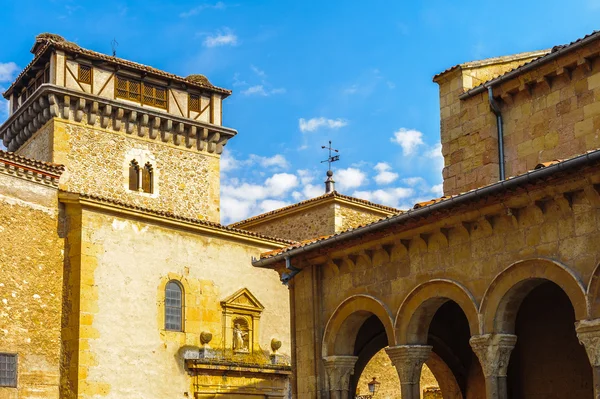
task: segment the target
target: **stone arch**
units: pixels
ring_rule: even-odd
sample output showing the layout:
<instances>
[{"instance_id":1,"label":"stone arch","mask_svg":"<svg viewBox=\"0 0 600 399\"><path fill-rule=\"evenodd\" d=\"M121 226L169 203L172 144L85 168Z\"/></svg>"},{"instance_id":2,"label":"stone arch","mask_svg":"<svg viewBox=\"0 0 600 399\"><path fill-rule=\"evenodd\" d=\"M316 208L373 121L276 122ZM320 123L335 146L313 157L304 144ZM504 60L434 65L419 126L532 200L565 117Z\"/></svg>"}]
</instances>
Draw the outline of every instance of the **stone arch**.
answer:
<instances>
[{"instance_id":1,"label":"stone arch","mask_svg":"<svg viewBox=\"0 0 600 399\"><path fill-rule=\"evenodd\" d=\"M592 319L600 318L600 264L598 264L593 273L588 285L587 292L588 306L589 306L588 310L589 318Z\"/></svg>"},{"instance_id":2,"label":"stone arch","mask_svg":"<svg viewBox=\"0 0 600 399\"><path fill-rule=\"evenodd\" d=\"M479 321L476 301L470 292L460 284L451 280L441 279L433 279L418 286L411 291L400 306L394 323L398 345L411 344L426 344L429 326L437 310L445 303L451 300L457 303L464 313L468 321L472 336L479 332Z\"/></svg>"},{"instance_id":3,"label":"stone arch","mask_svg":"<svg viewBox=\"0 0 600 399\"><path fill-rule=\"evenodd\" d=\"M429 359L426 361L426 365L428 366L438 383L444 399L464 399L460 388L452 371L442 358L434 352L431 352Z\"/></svg>"},{"instance_id":4,"label":"stone arch","mask_svg":"<svg viewBox=\"0 0 600 399\"><path fill-rule=\"evenodd\" d=\"M517 312L523 299L530 293L532 289L544 282L549 281L558 285L568 296L574 309L576 320L586 319L587 313L587 301L584 287L580 280L570 269L558 262L547 259L529 259L531 260L520 261L513 264L496 276L485 292L480 308L480 313L482 318L481 333L514 333L514 326Z\"/></svg>"},{"instance_id":5,"label":"stone arch","mask_svg":"<svg viewBox=\"0 0 600 399\"><path fill-rule=\"evenodd\" d=\"M360 327L370 316L375 315L381 322L385 329L388 345L393 346L395 342L394 330L392 322L392 314L384 303L374 297L367 295L360 294L351 296L343 301L336 309L326 324L322 347L322 356L325 357L335 355L353 355L356 336Z\"/></svg>"}]
</instances>

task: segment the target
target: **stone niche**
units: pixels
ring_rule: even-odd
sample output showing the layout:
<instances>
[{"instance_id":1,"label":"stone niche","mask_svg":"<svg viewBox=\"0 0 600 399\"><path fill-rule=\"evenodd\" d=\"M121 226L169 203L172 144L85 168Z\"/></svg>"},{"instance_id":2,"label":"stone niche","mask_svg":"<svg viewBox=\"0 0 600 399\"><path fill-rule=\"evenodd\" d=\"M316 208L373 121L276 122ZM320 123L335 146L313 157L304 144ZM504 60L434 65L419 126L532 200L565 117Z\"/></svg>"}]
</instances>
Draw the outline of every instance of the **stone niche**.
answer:
<instances>
[{"instance_id":1,"label":"stone niche","mask_svg":"<svg viewBox=\"0 0 600 399\"><path fill-rule=\"evenodd\" d=\"M231 350L234 355L239 355L250 354L260 351L259 341L259 335L260 317L264 307L252 293L247 288L242 288L221 302L221 306L223 310L223 340L224 350Z\"/></svg>"}]
</instances>

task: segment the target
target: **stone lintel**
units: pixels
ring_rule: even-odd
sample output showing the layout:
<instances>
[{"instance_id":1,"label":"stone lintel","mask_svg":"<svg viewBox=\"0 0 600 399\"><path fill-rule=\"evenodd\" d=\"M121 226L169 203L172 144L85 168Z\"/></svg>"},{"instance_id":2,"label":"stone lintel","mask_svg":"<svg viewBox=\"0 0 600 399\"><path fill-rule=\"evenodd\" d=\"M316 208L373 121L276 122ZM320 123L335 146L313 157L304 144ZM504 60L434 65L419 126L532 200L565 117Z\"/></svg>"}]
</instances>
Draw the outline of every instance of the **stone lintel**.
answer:
<instances>
[{"instance_id":1,"label":"stone lintel","mask_svg":"<svg viewBox=\"0 0 600 399\"><path fill-rule=\"evenodd\" d=\"M477 356L481 364L485 377L506 377L511 353L517 341L517 336L512 334L485 334L471 337L469 342L473 350Z\"/></svg>"}]
</instances>

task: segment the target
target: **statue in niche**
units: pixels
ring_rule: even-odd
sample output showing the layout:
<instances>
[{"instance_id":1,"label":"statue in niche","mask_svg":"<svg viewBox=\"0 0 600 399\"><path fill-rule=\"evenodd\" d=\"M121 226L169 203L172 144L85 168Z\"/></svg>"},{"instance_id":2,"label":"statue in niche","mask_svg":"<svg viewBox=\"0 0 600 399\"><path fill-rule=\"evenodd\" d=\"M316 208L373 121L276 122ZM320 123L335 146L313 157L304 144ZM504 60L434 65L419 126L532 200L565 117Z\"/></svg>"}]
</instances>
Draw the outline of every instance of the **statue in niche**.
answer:
<instances>
[{"instance_id":1,"label":"statue in niche","mask_svg":"<svg viewBox=\"0 0 600 399\"><path fill-rule=\"evenodd\" d=\"M246 321L241 319L237 319L234 323L233 334L233 348L234 352L249 352L249 334L248 327Z\"/></svg>"}]
</instances>

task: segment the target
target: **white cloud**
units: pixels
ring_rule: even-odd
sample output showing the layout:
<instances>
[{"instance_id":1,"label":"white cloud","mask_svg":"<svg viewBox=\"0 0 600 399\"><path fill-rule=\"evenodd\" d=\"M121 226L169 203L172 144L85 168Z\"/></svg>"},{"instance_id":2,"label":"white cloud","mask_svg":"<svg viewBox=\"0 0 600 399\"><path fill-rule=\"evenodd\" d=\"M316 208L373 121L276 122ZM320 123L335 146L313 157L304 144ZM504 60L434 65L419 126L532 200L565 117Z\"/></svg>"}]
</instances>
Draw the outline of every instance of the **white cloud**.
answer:
<instances>
[{"instance_id":1,"label":"white cloud","mask_svg":"<svg viewBox=\"0 0 600 399\"><path fill-rule=\"evenodd\" d=\"M442 148L441 143L438 143L424 153L425 156L429 158L443 158L442 153Z\"/></svg>"},{"instance_id":2,"label":"white cloud","mask_svg":"<svg viewBox=\"0 0 600 399\"><path fill-rule=\"evenodd\" d=\"M337 119L329 119L322 117L317 118L312 118L308 120L301 118L299 120L299 127L302 132L312 132L317 130L322 127L325 127L331 129L338 129L347 125L347 121L339 118Z\"/></svg>"},{"instance_id":3,"label":"white cloud","mask_svg":"<svg viewBox=\"0 0 600 399\"><path fill-rule=\"evenodd\" d=\"M301 169L296 171L300 179L302 185L306 185L312 183L315 177L312 172L306 169Z\"/></svg>"},{"instance_id":4,"label":"white cloud","mask_svg":"<svg viewBox=\"0 0 600 399\"><path fill-rule=\"evenodd\" d=\"M362 171L356 168L349 167L345 169L340 169L335 172L333 177L336 183L337 189L342 192L350 189L357 188L361 186L366 183L367 179L367 175Z\"/></svg>"},{"instance_id":5,"label":"white cloud","mask_svg":"<svg viewBox=\"0 0 600 399\"><path fill-rule=\"evenodd\" d=\"M354 84L349 87L343 90L343 94L349 95L354 94L358 92L358 85L356 84Z\"/></svg>"},{"instance_id":6,"label":"white cloud","mask_svg":"<svg viewBox=\"0 0 600 399\"><path fill-rule=\"evenodd\" d=\"M419 177L408 177L410 178L405 178L401 180L406 184L410 186L414 186L418 184L421 184L425 182L423 178Z\"/></svg>"},{"instance_id":7,"label":"white cloud","mask_svg":"<svg viewBox=\"0 0 600 399\"><path fill-rule=\"evenodd\" d=\"M378 172L375 178L376 183L380 185L389 184L396 180L398 178L398 174L391 171L391 167L388 163L380 162L375 165L374 169Z\"/></svg>"},{"instance_id":8,"label":"white cloud","mask_svg":"<svg viewBox=\"0 0 600 399\"><path fill-rule=\"evenodd\" d=\"M223 46L233 46L237 45L238 41L238 37L232 32L228 29L225 29L224 32L219 32L213 35L210 35L206 37L203 43L204 46L209 48Z\"/></svg>"},{"instance_id":9,"label":"white cloud","mask_svg":"<svg viewBox=\"0 0 600 399\"><path fill-rule=\"evenodd\" d=\"M380 204L394 207L398 207L401 200L408 198L414 195L414 190L410 188L401 187L381 189L371 191L355 191L352 196L374 202Z\"/></svg>"},{"instance_id":10,"label":"white cloud","mask_svg":"<svg viewBox=\"0 0 600 399\"><path fill-rule=\"evenodd\" d=\"M19 71L19 67L13 62L4 63L0 62L0 82L12 82L13 80L16 76L18 71Z\"/></svg>"},{"instance_id":11,"label":"white cloud","mask_svg":"<svg viewBox=\"0 0 600 399\"><path fill-rule=\"evenodd\" d=\"M223 218L223 223L228 223L234 221L239 221L245 219L252 214L253 201L241 200L237 198L225 195L222 195L220 202Z\"/></svg>"},{"instance_id":12,"label":"white cloud","mask_svg":"<svg viewBox=\"0 0 600 399\"><path fill-rule=\"evenodd\" d=\"M266 75L265 71L261 70L255 66L253 65L250 66L250 67L255 74L260 77L264 79L265 77L266 79Z\"/></svg>"},{"instance_id":13,"label":"white cloud","mask_svg":"<svg viewBox=\"0 0 600 399\"><path fill-rule=\"evenodd\" d=\"M258 164L264 168L270 168L274 167L284 169L290 166L287 161L283 155L277 154L271 157L265 157L251 154L249 160Z\"/></svg>"},{"instance_id":14,"label":"white cloud","mask_svg":"<svg viewBox=\"0 0 600 399\"><path fill-rule=\"evenodd\" d=\"M417 147L424 144L422 137L423 135L419 130L401 128L396 132L394 133L394 137L390 138L391 142L395 143L401 146L403 150L403 155L409 155L413 154Z\"/></svg>"},{"instance_id":15,"label":"white cloud","mask_svg":"<svg viewBox=\"0 0 600 399\"><path fill-rule=\"evenodd\" d=\"M437 185L435 185L431 188L431 192L437 196L439 197L443 196L443 184L441 183Z\"/></svg>"},{"instance_id":16,"label":"white cloud","mask_svg":"<svg viewBox=\"0 0 600 399\"><path fill-rule=\"evenodd\" d=\"M219 1L220 2L218 2L214 4L203 4L193 8L185 12L180 13L179 16L183 18L194 16L200 13L205 10L210 9L219 10L223 10L227 7L224 3Z\"/></svg>"},{"instance_id":17,"label":"white cloud","mask_svg":"<svg viewBox=\"0 0 600 399\"><path fill-rule=\"evenodd\" d=\"M254 85L256 86L252 86L245 90L241 91L242 94L248 96L252 95L267 96L274 94L280 94L285 93L286 90L283 88L269 89L265 89L264 85Z\"/></svg>"},{"instance_id":18,"label":"white cloud","mask_svg":"<svg viewBox=\"0 0 600 399\"><path fill-rule=\"evenodd\" d=\"M263 201L262 201L259 206L261 210L262 213L267 212L281 208L286 206L290 204L289 203L285 201L268 199Z\"/></svg>"},{"instance_id":19,"label":"white cloud","mask_svg":"<svg viewBox=\"0 0 600 399\"><path fill-rule=\"evenodd\" d=\"M220 168L222 172L227 172L238 168L240 165L239 166L240 161L234 158L233 156L227 148L225 148L221 156L220 163Z\"/></svg>"}]
</instances>

